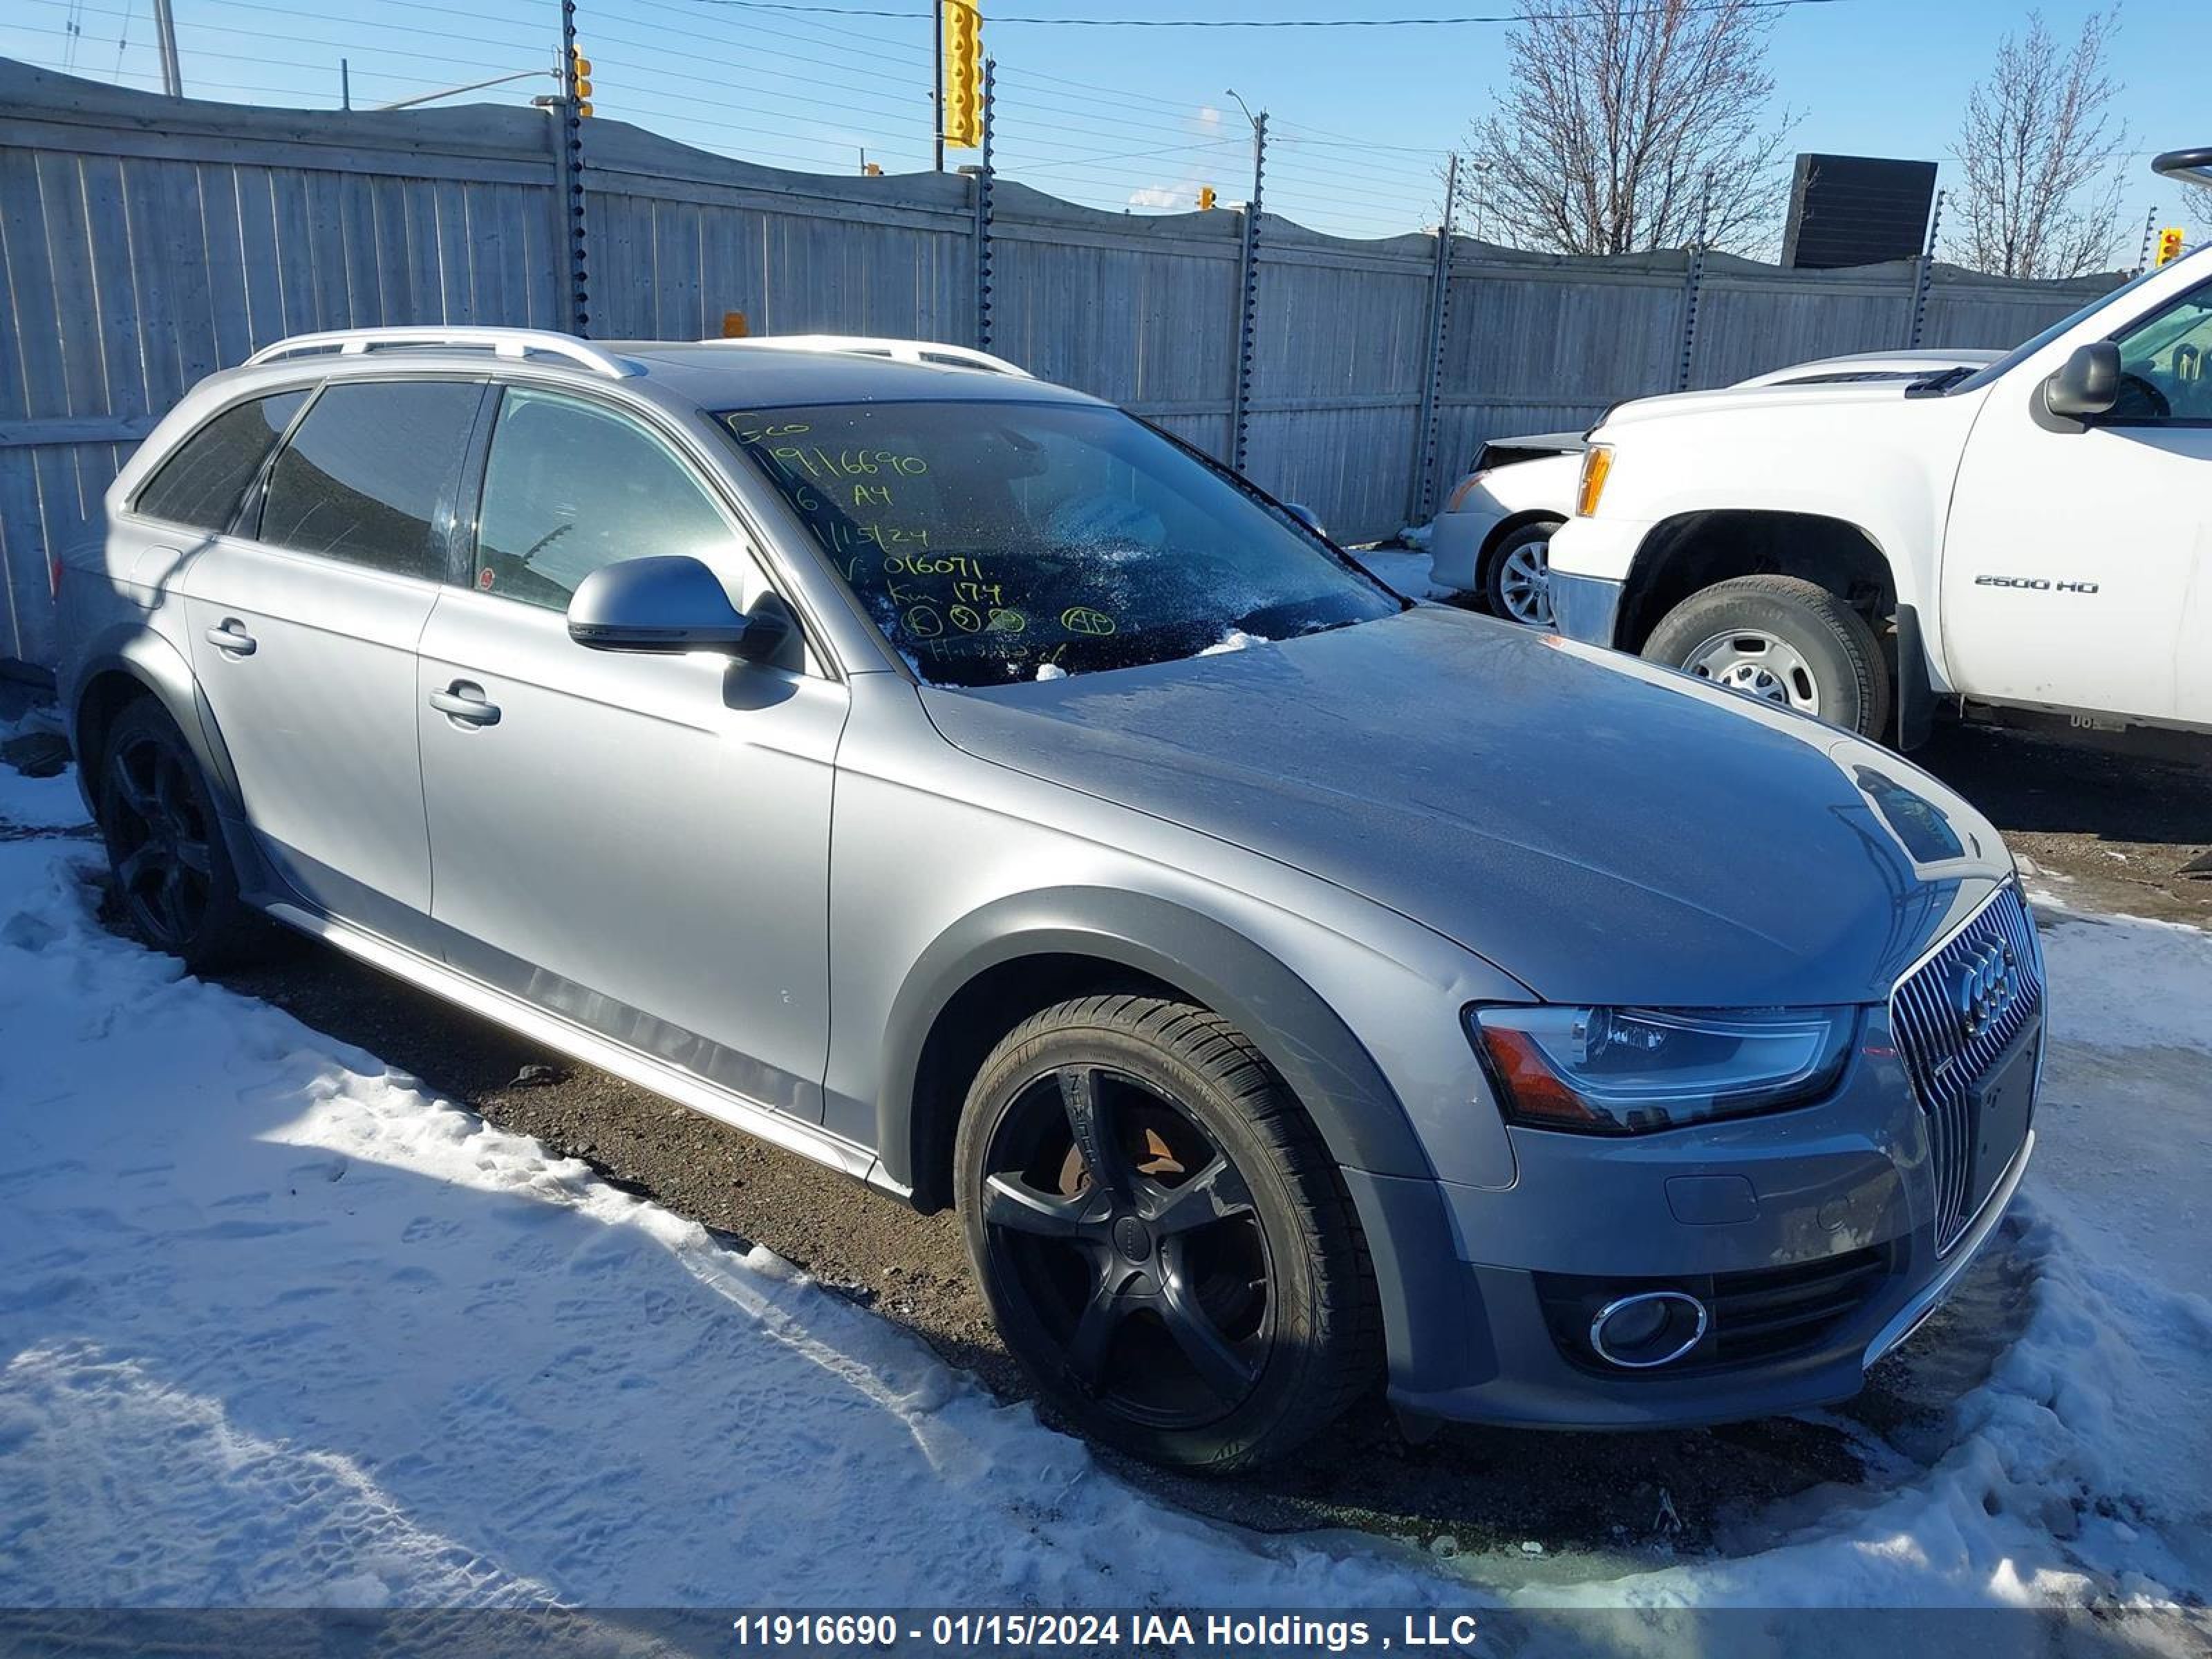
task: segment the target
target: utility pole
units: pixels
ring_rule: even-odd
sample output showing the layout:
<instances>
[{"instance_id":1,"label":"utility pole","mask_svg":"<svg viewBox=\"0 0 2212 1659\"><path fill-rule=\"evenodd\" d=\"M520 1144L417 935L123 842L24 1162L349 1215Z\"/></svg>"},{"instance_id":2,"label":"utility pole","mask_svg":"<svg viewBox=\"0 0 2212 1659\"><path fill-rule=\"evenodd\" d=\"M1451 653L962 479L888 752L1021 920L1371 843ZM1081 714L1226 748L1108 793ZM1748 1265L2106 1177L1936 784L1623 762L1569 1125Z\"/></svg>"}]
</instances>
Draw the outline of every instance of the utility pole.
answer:
<instances>
[{"instance_id":1,"label":"utility pole","mask_svg":"<svg viewBox=\"0 0 2212 1659\"><path fill-rule=\"evenodd\" d=\"M2159 209L2154 204L2147 214L2137 265L2135 269L2137 275L2149 268L2152 258Z\"/></svg>"},{"instance_id":2,"label":"utility pole","mask_svg":"<svg viewBox=\"0 0 2212 1659\"><path fill-rule=\"evenodd\" d=\"M931 100L933 114L933 168L941 174L945 168L944 39L945 9L944 0L933 0L934 21L933 81Z\"/></svg>"},{"instance_id":3,"label":"utility pole","mask_svg":"<svg viewBox=\"0 0 2212 1659\"><path fill-rule=\"evenodd\" d=\"M350 98L349 64L347 58L341 57L341 80L342 109L350 111L352 107Z\"/></svg>"},{"instance_id":4,"label":"utility pole","mask_svg":"<svg viewBox=\"0 0 2212 1659\"><path fill-rule=\"evenodd\" d=\"M993 337L994 281L992 235L994 172L993 131L995 64L987 58L982 64L980 165L961 169L974 179L974 265L975 275L975 343L978 349L989 350Z\"/></svg>"},{"instance_id":5,"label":"utility pole","mask_svg":"<svg viewBox=\"0 0 2212 1659\"><path fill-rule=\"evenodd\" d=\"M171 0L152 0L153 20L156 34L164 94L173 97L183 97L180 68Z\"/></svg>"}]
</instances>

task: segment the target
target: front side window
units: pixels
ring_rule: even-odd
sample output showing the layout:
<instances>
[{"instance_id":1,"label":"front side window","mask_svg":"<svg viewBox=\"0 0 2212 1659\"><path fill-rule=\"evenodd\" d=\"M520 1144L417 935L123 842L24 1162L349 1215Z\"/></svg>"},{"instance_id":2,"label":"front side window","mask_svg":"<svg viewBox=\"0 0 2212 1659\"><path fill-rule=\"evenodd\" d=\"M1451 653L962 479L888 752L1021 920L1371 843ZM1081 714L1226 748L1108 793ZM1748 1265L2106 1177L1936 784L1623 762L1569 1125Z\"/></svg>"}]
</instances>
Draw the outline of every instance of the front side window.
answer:
<instances>
[{"instance_id":1,"label":"front side window","mask_svg":"<svg viewBox=\"0 0 2212 1659\"><path fill-rule=\"evenodd\" d=\"M487 466L472 580L479 591L562 610L584 577L605 565L647 555L688 555L713 564L734 540L726 522L685 464L659 441L629 420L584 400L512 388L503 395Z\"/></svg>"},{"instance_id":2,"label":"front side window","mask_svg":"<svg viewBox=\"0 0 2212 1659\"><path fill-rule=\"evenodd\" d=\"M308 395L303 388L251 400L224 411L198 428L155 472L137 498L136 507L140 514L210 532L226 529L242 495Z\"/></svg>"},{"instance_id":3,"label":"front side window","mask_svg":"<svg viewBox=\"0 0 2212 1659\"><path fill-rule=\"evenodd\" d=\"M259 538L273 545L340 560L395 574L428 578L440 566L433 534L438 504L455 481L483 390L477 383L456 381L365 382L330 384L311 408L273 468L260 519Z\"/></svg>"},{"instance_id":4,"label":"front side window","mask_svg":"<svg viewBox=\"0 0 2212 1659\"><path fill-rule=\"evenodd\" d=\"M2117 421L2146 422L2212 421L2212 287L2201 287L2160 312L2116 337L2123 368L2119 398L2110 417Z\"/></svg>"},{"instance_id":5,"label":"front side window","mask_svg":"<svg viewBox=\"0 0 2212 1659\"><path fill-rule=\"evenodd\" d=\"M1100 405L958 401L829 405L731 412L721 417L746 454L788 502L882 631L927 682L972 686L1146 664L1394 615L1404 603L1216 471L1125 414Z\"/></svg>"}]
</instances>

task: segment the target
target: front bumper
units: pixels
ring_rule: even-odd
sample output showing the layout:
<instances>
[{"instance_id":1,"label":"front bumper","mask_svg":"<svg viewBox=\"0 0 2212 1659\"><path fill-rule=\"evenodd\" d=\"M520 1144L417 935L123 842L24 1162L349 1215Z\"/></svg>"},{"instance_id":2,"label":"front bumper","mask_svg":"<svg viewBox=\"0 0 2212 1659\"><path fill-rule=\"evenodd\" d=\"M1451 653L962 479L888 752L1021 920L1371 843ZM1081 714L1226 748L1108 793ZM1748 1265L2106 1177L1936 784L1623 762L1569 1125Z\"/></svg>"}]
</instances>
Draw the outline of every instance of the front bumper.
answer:
<instances>
[{"instance_id":1,"label":"front bumper","mask_svg":"<svg viewBox=\"0 0 2212 1659\"><path fill-rule=\"evenodd\" d=\"M1957 1242L1938 1253L1930 1130L1895 1052L1884 1014L1869 1014L1857 1060L1834 1097L1798 1111L1615 1141L1516 1130L1517 1180L1505 1191L1443 1186L1459 1261L1442 1267L1454 1280L1425 1300L1431 1319L1452 1319L1456 1346L1436 1340L1411 1345L1423 1364L1392 1364L1391 1399L1413 1416L1528 1426L1628 1429L1737 1420L1813 1408L1856 1395L1869 1367L1911 1334L1943 1300L1999 1225L2033 1151L2029 1127ZM1805 1316L1797 1329L1731 1351L1718 1342L1675 1366L1632 1371L1607 1366L1572 1339L1580 1315L1561 1311L1578 1286L1613 1294L1659 1288L1686 1288L1715 1307L1715 1332L1727 1329L1735 1308L1740 1331ZM2019 1036L2008 1055L2041 1048L2040 1017Z\"/></svg>"},{"instance_id":2,"label":"front bumper","mask_svg":"<svg viewBox=\"0 0 2212 1659\"><path fill-rule=\"evenodd\" d=\"M1485 545L1505 515L1504 509L1492 509L1472 501L1459 510L1439 514L1432 523L1430 544L1432 580L1439 586L1471 594L1481 592L1480 556Z\"/></svg>"}]
</instances>

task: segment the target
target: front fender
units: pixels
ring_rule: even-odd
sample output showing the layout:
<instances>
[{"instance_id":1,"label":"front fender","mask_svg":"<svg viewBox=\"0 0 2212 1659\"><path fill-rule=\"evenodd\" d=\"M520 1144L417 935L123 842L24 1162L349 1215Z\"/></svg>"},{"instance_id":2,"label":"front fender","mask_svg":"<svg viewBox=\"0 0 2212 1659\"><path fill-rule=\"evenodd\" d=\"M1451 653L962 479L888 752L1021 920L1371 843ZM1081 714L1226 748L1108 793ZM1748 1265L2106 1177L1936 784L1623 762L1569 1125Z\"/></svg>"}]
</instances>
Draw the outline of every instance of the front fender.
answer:
<instances>
[{"instance_id":1,"label":"front fender","mask_svg":"<svg viewBox=\"0 0 2212 1659\"><path fill-rule=\"evenodd\" d=\"M914 1086L926 1042L939 1016L963 986L992 969L1030 957L1076 955L1117 964L1176 988L1238 1025L1297 1093L1339 1164L1369 1252L1383 1319L1385 1357L1393 1389L1405 1394L1465 1378L1479 1363L1480 1320L1471 1316L1453 1224L1428 1158L1401 1102L1364 1046L1318 993L1270 952L1227 924L1147 894L1073 887L1011 896L976 909L946 930L917 960L896 999L884 1031L884 1090L878 1108L882 1172L900 1188L914 1182Z\"/></svg>"},{"instance_id":2,"label":"front fender","mask_svg":"<svg viewBox=\"0 0 2212 1659\"><path fill-rule=\"evenodd\" d=\"M1074 955L1108 962L1167 983L1233 1022L1247 1034L1297 1095L1339 1161L1381 1174L1428 1176L1429 1162L1394 1091L1364 1047L1322 998L1273 955L1224 923L1148 894L1097 888L1063 888L1007 896L967 914L942 933L914 963L895 1000L884 1026L878 1133L886 1173L903 1186L912 1184L914 1088L924 1046L939 1017L963 987L994 967L1027 957Z\"/></svg>"}]
</instances>

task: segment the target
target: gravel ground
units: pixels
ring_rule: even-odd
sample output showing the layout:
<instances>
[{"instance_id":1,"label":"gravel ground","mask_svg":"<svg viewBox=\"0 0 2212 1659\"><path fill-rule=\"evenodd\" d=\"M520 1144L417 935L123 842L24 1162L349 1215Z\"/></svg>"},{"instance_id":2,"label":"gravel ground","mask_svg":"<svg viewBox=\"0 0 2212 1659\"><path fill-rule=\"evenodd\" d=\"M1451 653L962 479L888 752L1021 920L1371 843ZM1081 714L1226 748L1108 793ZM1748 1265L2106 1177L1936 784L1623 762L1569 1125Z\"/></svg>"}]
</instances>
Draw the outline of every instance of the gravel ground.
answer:
<instances>
[{"instance_id":1,"label":"gravel ground","mask_svg":"<svg viewBox=\"0 0 2212 1659\"><path fill-rule=\"evenodd\" d=\"M1126 1465L1128 1477L1194 1510L1266 1530L1345 1525L1419 1540L1441 1551L1538 1544L1547 1555L1656 1556L1709 1546L1733 1516L1822 1482L1868 1480L1913 1454L1915 1431L2000 1350L2013 1315L2004 1255L1993 1251L1941 1317L1951 1340L1920 1342L1878 1369L1864 1395L1838 1413L1696 1431L1596 1436L1451 1429L1415 1446L1380 1406L1352 1413L1314 1454L1285 1471L1231 1482L1186 1480ZM329 951L289 940L262 966L229 976L233 989L268 999L319 1030L374 1052L498 1123L589 1161L611 1180L745 1243L763 1243L829 1286L911 1329L1002 1398L1025 1393L969 1285L960 1231L950 1214L923 1218L858 1191L846 1179L477 1020ZM1954 731L1916 757L1988 810L2020 851L2070 901L2128 913L2212 923L2212 872L2186 872L2212 837L2212 769L2116 759L2014 734Z\"/></svg>"}]
</instances>

